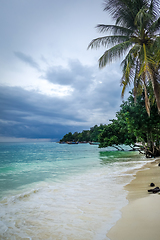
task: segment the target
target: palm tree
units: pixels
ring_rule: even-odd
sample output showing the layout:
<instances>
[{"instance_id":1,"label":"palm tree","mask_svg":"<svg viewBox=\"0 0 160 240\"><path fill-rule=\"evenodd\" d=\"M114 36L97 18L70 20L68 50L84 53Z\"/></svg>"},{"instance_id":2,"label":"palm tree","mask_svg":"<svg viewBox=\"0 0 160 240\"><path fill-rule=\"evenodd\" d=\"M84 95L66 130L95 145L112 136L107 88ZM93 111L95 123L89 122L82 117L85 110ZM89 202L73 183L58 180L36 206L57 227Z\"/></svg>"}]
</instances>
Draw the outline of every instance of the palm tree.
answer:
<instances>
[{"instance_id":1,"label":"palm tree","mask_svg":"<svg viewBox=\"0 0 160 240\"><path fill-rule=\"evenodd\" d=\"M158 110L160 114L160 78L159 74L160 64L160 18L159 14L160 10L160 5L159 0L106 0L104 10L109 12L115 22L115 25L108 25L100 24L96 26L102 34L109 31L113 34L106 36L100 37L92 40L88 47L89 48L98 48L102 46L108 47L112 44L112 47L106 50L99 60L99 67L101 68L105 67L108 63L119 57L120 59L124 54L125 57L121 64L123 73L121 84L123 86L122 95L123 97L126 87L133 82L135 99L136 101L136 95L141 94L143 90L145 94L145 105L149 116L150 114L150 105L148 89L152 89L153 95L156 100Z\"/></svg>"}]
</instances>

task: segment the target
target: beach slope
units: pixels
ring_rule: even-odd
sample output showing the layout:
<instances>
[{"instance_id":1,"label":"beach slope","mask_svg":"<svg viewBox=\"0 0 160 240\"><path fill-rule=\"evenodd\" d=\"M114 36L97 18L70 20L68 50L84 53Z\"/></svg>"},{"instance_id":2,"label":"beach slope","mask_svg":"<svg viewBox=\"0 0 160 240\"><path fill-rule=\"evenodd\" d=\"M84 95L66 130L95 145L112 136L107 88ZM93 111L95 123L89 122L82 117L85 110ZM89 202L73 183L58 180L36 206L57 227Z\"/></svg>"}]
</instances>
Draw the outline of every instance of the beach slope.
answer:
<instances>
[{"instance_id":1,"label":"beach slope","mask_svg":"<svg viewBox=\"0 0 160 240\"><path fill-rule=\"evenodd\" d=\"M122 218L118 221L114 227L113 226L107 235L107 237L111 240L151 240L151 239L155 240L159 240L160 238L160 193L155 194L151 193L148 193L148 189L154 188L150 187L150 183L154 183L156 187L160 187L160 168L158 165L160 158L155 161L147 164L135 175L135 179L129 184L125 187L128 192L128 196L127 198L129 202L127 206L122 209Z\"/></svg>"}]
</instances>

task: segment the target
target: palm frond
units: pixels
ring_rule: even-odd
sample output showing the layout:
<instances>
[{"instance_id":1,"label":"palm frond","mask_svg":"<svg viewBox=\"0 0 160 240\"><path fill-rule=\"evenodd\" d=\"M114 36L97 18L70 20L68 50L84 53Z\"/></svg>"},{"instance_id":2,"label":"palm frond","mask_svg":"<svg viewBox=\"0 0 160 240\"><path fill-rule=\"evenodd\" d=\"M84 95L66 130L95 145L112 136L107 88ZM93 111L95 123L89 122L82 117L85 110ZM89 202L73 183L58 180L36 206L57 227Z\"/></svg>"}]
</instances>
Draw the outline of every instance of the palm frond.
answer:
<instances>
[{"instance_id":1,"label":"palm frond","mask_svg":"<svg viewBox=\"0 0 160 240\"><path fill-rule=\"evenodd\" d=\"M160 1L158 0L151 0L150 8L151 8L152 13L156 16L158 16L160 11Z\"/></svg>"},{"instance_id":2,"label":"palm frond","mask_svg":"<svg viewBox=\"0 0 160 240\"><path fill-rule=\"evenodd\" d=\"M155 42L154 40L152 47L152 51L154 51L155 55L157 51L160 50L160 36L158 36L155 38Z\"/></svg>"},{"instance_id":3,"label":"palm frond","mask_svg":"<svg viewBox=\"0 0 160 240\"><path fill-rule=\"evenodd\" d=\"M137 58L136 70L135 68L134 86L133 92L134 96L134 101L136 104L137 97L138 95L142 95L143 89L141 78L142 77L138 77L139 67L139 63Z\"/></svg>"},{"instance_id":4,"label":"palm frond","mask_svg":"<svg viewBox=\"0 0 160 240\"><path fill-rule=\"evenodd\" d=\"M160 33L160 16L157 20L152 23L148 30L149 33L151 34L156 33Z\"/></svg>"},{"instance_id":5,"label":"palm frond","mask_svg":"<svg viewBox=\"0 0 160 240\"><path fill-rule=\"evenodd\" d=\"M141 67L139 73L139 77L144 73L152 75L152 71L150 67L150 63L153 67L155 64L155 63L152 59L147 56L146 46L147 45L143 44L143 56L142 54L143 58L143 61L141 63Z\"/></svg>"},{"instance_id":6,"label":"palm frond","mask_svg":"<svg viewBox=\"0 0 160 240\"><path fill-rule=\"evenodd\" d=\"M160 64L160 37L157 37L153 45L154 58L156 63L156 67L158 68Z\"/></svg>"},{"instance_id":7,"label":"palm frond","mask_svg":"<svg viewBox=\"0 0 160 240\"><path fill-rule=\"evenodd\" d=\"M88 49L91 48L91 49L95 48L99 48L100 46L104 46L104 47L108 46L112 44L113 45L117 44L122 43L128 40L130 38L127 36L106 36L98 38L92 40L88 47Z\"/></svg>"},{"instance_id":8,"label":"palm frond","mask_svg":"<svg viewBox=\"0 0 160 240\"><path fill-rule=\"evenodd\" d=\"M127 62L131 61L133 61L131 62L136 61L136 57L137 57L141 49L141 46L137 44L135 44L130 50L128 54L127 54L125 58L121 63L121 67L125 67L124 66L126 63Z\"/></svg>"},{"instance_id":9,"label":"palm frond","mask_svg":"<svg viewBox=\"0 0 160 240\"><path fill-rule=\"evenodd\" d=\"M106 66L107 63L111 62L118 57L120 58L132 45L133 44L129 41L128 41L118 44L115 46L106 51L105 52L101 57L99 60L99 67L102 68L105 66Z\"/></svg>"},{"instance_id":10,"label":"palm frond","mask_svg":"<svg viewBox=\"0 0 160 240\"><path fill-rule=\"evenodd\" d=\"M123 86L121 94L122 99L124 96L125 91L127 86L128 86L128 82L126 81L122 81L122 84L121 85Z\"/></svg>"},{"instance_id":11,"label":"palm frond","mask_svg":"<svg viewBox=\"0 0 160 240\"><path fill-rule=\"evenodd\" d=\"M122 98L124 97L124 93L126 89L127 86L131 84L133 77L134 79L135 71L134 67L135 65L134 60L135 60L132 54L129 51L129 53L126 58L125 58L121 64L121 67L123 64L123 70L122 68L123 75L121 79L121 86L123 86L123 88L121 94Z\"/></svg>"},{"instance_id":12,"label":"palm frond","mask_svg":"<svg viewBox=\"0 0 160 240\"><path fill-rule=\"evenodd\" d=\"M131 29L135 29L134 20L137 13L144 5L147 5L146 0L130 1L126 0L106 0L104 4L105 4L105 6L104 11L108 11L112 17L112 18L116 20L116 24L121 25L127 27Z\"/></svg>"},{"instance_id":13,"label":"palm frond","mask_svg":"<svg viewBox=\"0 0 160 240\"><path fill-rule=\"evenodd\" d=\"M145 7L143 7L137 14L135 18L135 24L139 30L139 31L141 34L141 36L143 36L143 32L144 33L146 29L148 30L155 20L155 16L154 16L153 12L150 11L150 7L149 9Z\"/></svg>"},{"instance_id":14,"label":"palm frond","mask_svg":"<svg viewBox=\"0 0 160 240\"><path fill-rule=\"evenodd\" d=\"M157 105L158 111L160 114L160 78L159 74L157 70L155 70L155 68L151 66L150 69L152 69L152 73L150 74L149 72L149 77L151 81L153 90L154 92L155 97Z\"/></svg>"},{"instance_id":15,"label":"palm frond","mask_svg":"<svg viewBox=\"0 0 160 240\"><path fill-rule=\"evenodd\" d=\"M135 83L133 91L134 97L134 101L136 105L137 100L137 96L141 96L143 92L144 91L143 86L141 82L141 78L139 78L139 84L137 80L133 83Z\"/></svg>"},{"instance_id":16,"label":"palm frond","mask_svg":"<svg viewBox=\"0 0 160 240\"><path fill-rule=\"evenodd\" d=\"M134 33L133 32L133 31L127 28L115 25L107 25L103 24L99 24L96 26L99 30L99 32L103 33L109 31L110 31L114 34L116 35L117 34L128 36Z\"/></svg>"},{"instance_id":17,"label":"palm frond","mask_svg":"<svg viewBox=\"0 0 160 240\"><path fill-rule=\"evenodd\" d=\"M122 92L121 94L123 98L124 94L127 85L129 85L133 80L134 86L134 96L136 101L136 97L137 93L142 92L141 81L140 82L140 77L138 77L139 69L139 54L141 47L140 45L136 44L131 48L129 52L125 58L122 62L121 64L123 75L121 80L121 84L123 87Z\"/></svg>"}]
</instances>

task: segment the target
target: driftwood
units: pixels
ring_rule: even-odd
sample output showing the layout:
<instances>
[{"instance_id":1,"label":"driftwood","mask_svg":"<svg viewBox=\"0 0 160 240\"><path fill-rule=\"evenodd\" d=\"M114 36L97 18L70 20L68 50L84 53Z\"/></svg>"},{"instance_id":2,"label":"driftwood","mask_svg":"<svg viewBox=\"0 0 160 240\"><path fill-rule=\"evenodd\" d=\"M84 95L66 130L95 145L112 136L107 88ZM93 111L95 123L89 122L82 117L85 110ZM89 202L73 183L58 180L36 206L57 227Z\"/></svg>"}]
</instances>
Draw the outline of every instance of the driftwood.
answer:
<instances>
[{"instance_id":1,"label":"driftwood","mask_svg":"<svg viewBox=\"0 0 160 240\"><path fill-rule=\"evenodd\" d=\"M148 192L152 193L156 193L160 192L160 188L158 187L157 187L153 189L149 189Z\"/></svg>"}]
</instances>

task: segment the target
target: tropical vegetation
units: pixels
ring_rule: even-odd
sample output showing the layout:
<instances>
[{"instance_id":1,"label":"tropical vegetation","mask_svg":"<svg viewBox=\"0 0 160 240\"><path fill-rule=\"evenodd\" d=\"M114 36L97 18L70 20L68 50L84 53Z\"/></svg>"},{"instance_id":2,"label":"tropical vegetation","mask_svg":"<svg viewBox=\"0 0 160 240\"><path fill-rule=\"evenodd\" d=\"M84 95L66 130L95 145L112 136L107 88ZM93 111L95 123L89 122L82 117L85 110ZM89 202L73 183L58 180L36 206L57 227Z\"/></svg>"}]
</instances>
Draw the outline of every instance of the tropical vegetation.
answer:
<instances>
[{"instance_id":1,"label":"tropical vegetation","mask_svg":"<svg viewBox=\"0 0 160 240\"><path fill-rule=\"evenodd\" d=\"M70 141L77 142L99 142L99 148L109 147L113 147L119 150L124 150L123 145L129 145L132 150L138 150L146 155L146 157L153 157L160 156L160 115L158 114L157 107L156 103L152 104L150 111L152 115L149 117L146 111L145 106L145 94L143 91L142 95L137 97L137 102L135 105L134 98L134 94L131 92L129 98L121 104L120 109L116 114L116 119L110 120L110 122L107 126L106 124L98 126L96 125L88 130L84 130L80 133L76 132L72 134L71 132L65 135L60 141L60 143Z\"/></svg>"},{"instance_id":2,"label":"tropical vegetation","mask_svg":"<svg viewBox=\"0 0 160 240\"><path fill-rule=\"evenodd\" d=\"M153 157L160 156L160 116L158 113L156 103L151 106L151 115L149 118L145 108L145 94L143 93L142 95L137 97L137 102L135 105L134 99L134 95L131 93L127 101L123 101L122 105L120 107L120 111L116 113L117 120L112 120L111 124L105 126L104 130L100 133L99 137L100 147L117 146L117 147L121 144L129 145L134 148L134 147L138 142L139 150L143 149L147 157Z\"/></svg>"},{"instance_id":3,"label":"tropical vegetation","mask_svg":"<svg viewBox=\"0 0 160 240\"><path fill-rule=\"evenodd\" d=\"M98 138L100 133L101 133L105 126L105 125L100 124L100 126L96 125L95 126L90 128L90 130L84 130L81 132L80 133L76 132L72 134L71 132L68 133L64 135L62 139L61 138L60 143L67 142L98 142Z\"/></svg>"}]
</instances>

